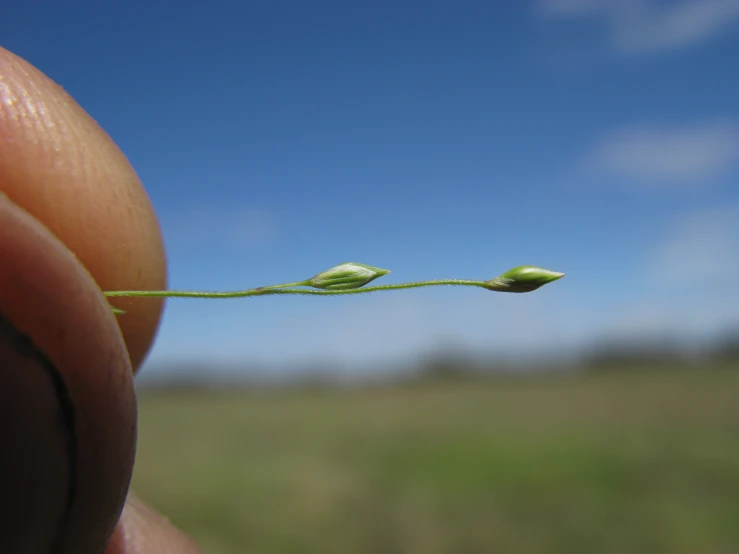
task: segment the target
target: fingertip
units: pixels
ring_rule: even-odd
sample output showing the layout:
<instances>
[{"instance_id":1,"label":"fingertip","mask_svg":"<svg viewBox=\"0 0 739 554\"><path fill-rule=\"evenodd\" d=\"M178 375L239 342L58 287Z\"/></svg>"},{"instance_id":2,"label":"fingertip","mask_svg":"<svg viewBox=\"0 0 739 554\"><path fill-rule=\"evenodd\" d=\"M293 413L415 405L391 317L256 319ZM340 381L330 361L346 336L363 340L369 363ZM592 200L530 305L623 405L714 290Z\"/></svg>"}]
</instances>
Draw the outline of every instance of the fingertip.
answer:
<instances>
[{"instance_id":1,"label":"fingertip","mask_svg":"<svg viewBox=\"0 0 739 554\"><path fill-rule=\"evenodd\" d=\"M169 520L149 507L134 495L130 494L123 512L122 517L112 537L105 554L203 554L195 542L171 524Z\"/></svg>"},{"instance_id":2,"label":"fingertip","mask_svg":"<svg viewBox=\"0 0 739 554\"><path fill-rule=\"evenodd\" d=\"M93 277L102 290L160 290L166 288L166 259L158 221L148 196L134 170L122 152L102 128L56 83L26 61L0 47L0 189L16 204L39 220L73 252ZM128 313L118 321L130 356L132 369L137 369L150 348L158 326L163 305L162 299L120 298L114 302Z\"/></svg>"}]
</instances>

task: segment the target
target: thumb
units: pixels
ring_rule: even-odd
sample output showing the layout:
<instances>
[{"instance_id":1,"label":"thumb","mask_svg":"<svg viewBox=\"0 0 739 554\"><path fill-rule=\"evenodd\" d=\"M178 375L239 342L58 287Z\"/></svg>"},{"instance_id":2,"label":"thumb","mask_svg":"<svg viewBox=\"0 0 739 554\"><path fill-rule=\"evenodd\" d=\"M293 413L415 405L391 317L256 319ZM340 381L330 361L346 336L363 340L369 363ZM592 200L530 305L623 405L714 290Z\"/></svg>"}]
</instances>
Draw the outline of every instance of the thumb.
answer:
<instances>
[{"instance_id":1,"label":"thumb","mask_svg":"<svg viewBox=\"0 0 739 554\"><path fill-rule=\"evenodd\" d=\"M0 195L0 440L4 448L0 460L0 551L12 553L98 554L103 550L121 513L133 469L136 433L136 409L129 358L114 316L96 284L74 255L40 222Z\"/></svg>"}]
</instances>

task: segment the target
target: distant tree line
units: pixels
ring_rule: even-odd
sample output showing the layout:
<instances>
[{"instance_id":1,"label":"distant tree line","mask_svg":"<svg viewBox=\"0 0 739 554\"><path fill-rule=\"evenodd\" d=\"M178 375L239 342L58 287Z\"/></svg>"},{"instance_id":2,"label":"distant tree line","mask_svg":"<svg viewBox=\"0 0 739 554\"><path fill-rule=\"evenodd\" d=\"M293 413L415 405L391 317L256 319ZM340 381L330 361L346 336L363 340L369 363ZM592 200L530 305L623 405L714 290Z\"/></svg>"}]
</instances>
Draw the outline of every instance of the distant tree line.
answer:
<instances>
[{"instance_id":1,"label":"distant tree line","mask_svg":"<svg viewBox=\"0 0 739 554\"><path fill-rule=\"evenodd\" d=\"M347 380L347 374L329 364L301 368L285 373L276 372L247 364L232 368L226 375L215 368L211 371L197 365L190 367L180 366L144 376L138 383L141 387L176 391L210 389L214 390L245 389L255 390L278 389L320 390L360 386L394 386L427 382L446 382L573 371L669 370L690 367L739 367L739 327L725 333L709 344L699 345L675 338L653 338L641 340L610 340L597 343L574 357L541 356L528 360L481 355L461 348L440 349L405 367L367 369Z\"/></svg>"},{"instance_id":2,"label":"distant tree line","mask_svg":"<svg viewBox=\"0 0 739 554\"><path fill-rule=\"evenodd\" d=\"M725 333L716 339L706 344L692 344L684 339L670 338L661 338L638 341L632 340L603 342L590 348L583 357L582 362L584 366L596 369L651 366L665 368L688 365L733 362L739 362L739 328Z\"/></svg>"},{"instance_id":3,"label":"distant tree line","mask_svg":"<svg viewBox=\"0 0 739 554\"><path fill-rule=\"evenodd\" d=\"M531 361L496 359L492 357L476 358L460 351L439 352L422 359L407 376L412 380L451 381L493 375L531 374L561 370L605 371L612 370L673 369L690 366L726 365L739 367L739 329L729 331L707 345L692 344L686 340L669 337L642 339L611 339L598 342L571 358L544 357Z\"/></svg>"}]
</instances>

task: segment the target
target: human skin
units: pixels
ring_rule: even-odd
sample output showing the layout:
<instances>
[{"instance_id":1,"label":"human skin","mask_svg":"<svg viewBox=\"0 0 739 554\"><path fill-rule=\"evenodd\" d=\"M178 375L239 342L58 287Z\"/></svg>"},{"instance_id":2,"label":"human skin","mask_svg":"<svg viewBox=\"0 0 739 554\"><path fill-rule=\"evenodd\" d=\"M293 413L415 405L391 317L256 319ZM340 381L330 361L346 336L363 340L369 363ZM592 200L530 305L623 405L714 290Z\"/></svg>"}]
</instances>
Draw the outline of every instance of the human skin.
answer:
<instances>
[{"instance_id":1,"label":"human skin","mask_svg":"<svg viewBox=\"0 0 739 554\"><path fill-rule=\"evenodd\" d=\"M161 301L154 299L116 299L116 305L128 313L116 320L101 290L162 289L166 287L166 261L157 219L135 172L112 140L60 87L27 62L0 47L0 405L2 449L0 459L0 551L12 554L170 554L192 554L200 552L191 540L128 492L135 455L137 418L133 376L150 347L159 324Z\"/></svg>"}]
</instances>

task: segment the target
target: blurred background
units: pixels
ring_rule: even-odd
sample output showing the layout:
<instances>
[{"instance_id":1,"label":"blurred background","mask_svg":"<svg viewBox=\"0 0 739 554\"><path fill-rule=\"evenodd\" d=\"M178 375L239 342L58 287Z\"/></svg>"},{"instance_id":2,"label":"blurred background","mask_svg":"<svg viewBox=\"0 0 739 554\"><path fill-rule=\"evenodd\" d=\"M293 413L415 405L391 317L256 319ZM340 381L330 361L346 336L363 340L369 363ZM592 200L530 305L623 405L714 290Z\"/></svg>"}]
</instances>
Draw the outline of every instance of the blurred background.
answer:
<instances>
[{"instance_id":1,"label":"blurred background","mask_svg":"<svg viewBox=\"0 0 739 554\"><path fill-rule=\"evenodd\" d=\"M736 292L739 258L739 0L340 1L71 2L33 0L3 5L0 42L59 82L114 138L140 174L159 215L168 251L172 289L241 289L304 279L341 262L356 261L393 270L383 283L439 278L489 279L516 265L532 264L567 273L567 278L525 296L446 287L332 299L277 297L225 301L169 300L157 342L140 377L140 441L134 488L214 554L617 553L727 554L739 552L739 296Z\"/></svg>"}]
</instances>

